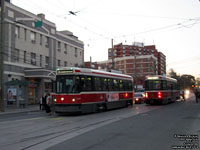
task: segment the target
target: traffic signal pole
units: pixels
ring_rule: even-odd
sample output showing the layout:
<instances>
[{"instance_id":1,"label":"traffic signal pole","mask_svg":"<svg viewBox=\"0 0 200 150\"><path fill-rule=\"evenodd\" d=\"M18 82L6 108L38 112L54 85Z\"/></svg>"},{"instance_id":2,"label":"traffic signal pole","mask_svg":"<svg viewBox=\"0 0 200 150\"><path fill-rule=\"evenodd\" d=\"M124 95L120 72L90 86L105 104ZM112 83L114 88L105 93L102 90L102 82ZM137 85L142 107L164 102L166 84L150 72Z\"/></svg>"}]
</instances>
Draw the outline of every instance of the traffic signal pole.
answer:
<instances>
[{"instance_id":1,"label":"traffic signal pole","mask_svg":"<svg viewBox=\"0 0 200 150\"><path fill-rule=\"evenodd\" d=\"M0 22L1 20L0 24L1 28L0 33L0 111L4 112L5 111L4 104L4 12L5 4L5 0L1 0L1 18Z\"/></svg>"}]
</instances>

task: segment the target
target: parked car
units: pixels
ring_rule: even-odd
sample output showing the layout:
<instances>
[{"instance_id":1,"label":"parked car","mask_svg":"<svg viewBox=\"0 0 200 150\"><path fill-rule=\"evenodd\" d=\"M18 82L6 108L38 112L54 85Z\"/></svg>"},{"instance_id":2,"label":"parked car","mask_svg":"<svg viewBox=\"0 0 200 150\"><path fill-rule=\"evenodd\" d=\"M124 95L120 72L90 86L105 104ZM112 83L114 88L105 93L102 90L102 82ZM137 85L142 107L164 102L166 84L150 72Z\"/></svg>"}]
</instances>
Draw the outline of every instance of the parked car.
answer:
<instances>
[{"instance_id":1,"label":"parked car","mask_svg":"<svg viewBox=\"0 0 200 150\"><path fill-rule=\"evenodd\" d=\"M134 98L135 104L139 104L144 103L145 99L145 96L143 92L136 92L134 96Z\"/></svg>"}]
</instances>

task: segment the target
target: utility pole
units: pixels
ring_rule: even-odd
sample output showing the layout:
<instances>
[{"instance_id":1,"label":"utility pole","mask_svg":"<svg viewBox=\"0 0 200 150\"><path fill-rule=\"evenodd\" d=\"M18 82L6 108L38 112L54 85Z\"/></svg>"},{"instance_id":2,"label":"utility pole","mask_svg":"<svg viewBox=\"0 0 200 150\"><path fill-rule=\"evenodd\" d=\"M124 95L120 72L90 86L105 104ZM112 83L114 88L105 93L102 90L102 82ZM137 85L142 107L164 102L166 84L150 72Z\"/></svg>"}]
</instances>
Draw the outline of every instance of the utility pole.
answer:
<instances>
[{"instance_id":1,"label":"utility pole","mask_svg":"<svg viewBox=\"0 0 200 150\"><path fill-rule=\"evenodd\" d=\"M112 48L112 52L111 50L112 57L111 55L112 59L112 69L115 69L114 56L114 52L113 43L113 39L111 40Z\"/></svg>"},{"instance_id":2,"label":"utility pole","mask_svg":"<svg viewBox=\"0 0 200 150\"><path fill-rule=\"evenodd\" d=\"M137 92L137 76L136 63L136 49L135 47L134 56L134 60L135 74L135 88Z\"/></svg>"},{"instance_id":3,"label":"utility pole","mask_svg":"<svg viewBox=\"0 0 200 150\"><path fill-rule=\"evenodd\" d=\"M4 112L5 111L4 106L4 12L5 4L5 0L1 0L1 18L0 22L1 20L0 24L1 28L0 35L0 111Z\"/></svg>"}]
</instances>

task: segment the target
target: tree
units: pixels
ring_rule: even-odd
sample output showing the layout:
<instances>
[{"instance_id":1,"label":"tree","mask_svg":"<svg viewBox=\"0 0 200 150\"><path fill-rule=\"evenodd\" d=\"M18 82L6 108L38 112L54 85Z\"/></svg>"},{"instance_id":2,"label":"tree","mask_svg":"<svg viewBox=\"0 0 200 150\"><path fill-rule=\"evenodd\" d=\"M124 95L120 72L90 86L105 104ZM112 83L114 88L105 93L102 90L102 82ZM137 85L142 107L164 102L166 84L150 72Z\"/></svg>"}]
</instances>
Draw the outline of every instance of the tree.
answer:
<instances>
[{"instance_id":1,"label":"tree","mask_svg":"<svg viewBox=\"0 0 200 150\"><path fill-rule=\"evenodd\" d=\"M176 75L178 74L172 69L170 69L168 73L168 76L175 79L179 82L180 78L180 75Z\"/></svg>"},{"instance_id":2,"label":"tree","mask_svg":"<svg viewBox=\"0 0 200 150\"><path fill-rule=\"evenodd\" d=\"M180 78L180 83L181 89L190 89L192 86L193 85L195 84L195 77L194 76L185 74L186 75L182 75Z\"/></svg>"},{"instance_id":3,"label":"tree","mask_svg":"<svg viewBox=\"0 0 200 150\"><path fill-rule=\"evenodd\" d=\"M181 75L177 75L177 73L172 69L170 69L168 73L168 76L172 78L175 78L177 81L181 89L190 89L192 86L193 85L195 84L195 77L191 75L186 75L188 74L183 75L179 76Z\"/></svg>"}]
</instances>

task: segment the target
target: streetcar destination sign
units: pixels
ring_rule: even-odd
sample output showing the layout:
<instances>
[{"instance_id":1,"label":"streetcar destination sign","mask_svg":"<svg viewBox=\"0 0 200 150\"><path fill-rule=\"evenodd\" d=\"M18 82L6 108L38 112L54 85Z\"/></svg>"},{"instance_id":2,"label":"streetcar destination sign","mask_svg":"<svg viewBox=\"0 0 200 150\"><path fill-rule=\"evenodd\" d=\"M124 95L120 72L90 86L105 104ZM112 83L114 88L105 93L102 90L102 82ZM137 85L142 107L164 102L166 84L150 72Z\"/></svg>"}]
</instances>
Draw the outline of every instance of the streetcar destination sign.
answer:
<instances>
[{"instance_id":1,"label":"streetcar destination sign","mask_svg":"<svg viewBox=\"0 0 200 150\"><path fill-rule=\"evenodd\" d=\"M62 74L73 73L73 70L57 70L57 74Z\"/></svg>"}]
</instances>

